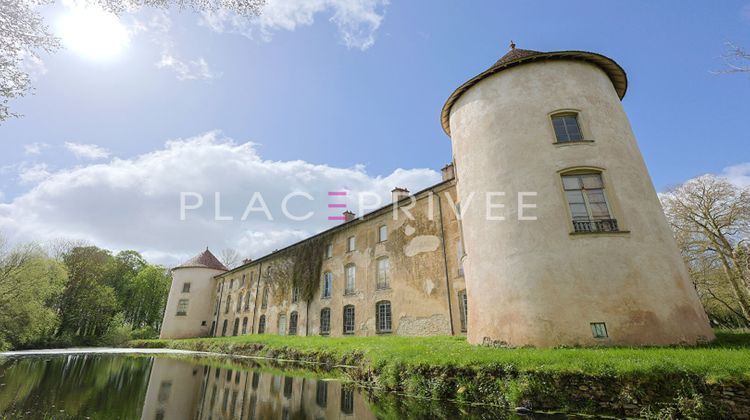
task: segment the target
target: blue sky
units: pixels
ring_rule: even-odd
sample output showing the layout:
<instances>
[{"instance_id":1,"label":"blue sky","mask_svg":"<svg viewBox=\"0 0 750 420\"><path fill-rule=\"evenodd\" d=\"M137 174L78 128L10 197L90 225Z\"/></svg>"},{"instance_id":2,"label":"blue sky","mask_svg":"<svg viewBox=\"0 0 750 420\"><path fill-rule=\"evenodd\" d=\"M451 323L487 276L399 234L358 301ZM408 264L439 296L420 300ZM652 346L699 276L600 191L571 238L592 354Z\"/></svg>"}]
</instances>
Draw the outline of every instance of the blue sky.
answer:
<instances>
[{"instance_id":1,"label":"blue sky","mask_svg":"<svg viewBox=\"0 0 750 420\"><path fill-rule=\"evenodd\" d=\"M658 191L704 173L750 173L747 121L750 114L750 74L712 74L726 66L722 58L726 41L750 47L750 1L693 2L501 1L446 2L358 0L296 1L290 10L272 9L262 22L233 24L222 17L205 18L193 13L141 11L121 16L121 23L130 31L129 44L119 56L107 62L92 61L69 49L42 56L45 70L36 74L36 94L12 103L25 117L0 124L0 204L0 227L34 222L14 219L8 214L25 214L24 202L41 208L49 197L38 192L52 176L60 186L64 177L92 166L133 166L151 154L168 151L165 141L214 134L208 143L223 145L253 142L252 152L257 159L278 163L302 161L310 165L364 173L371 182L413 180L415 184L434 182L435 176L418 168L437 170L450 160L450 145L439 124L440 108L452 90L506 53L511 38L522 48L545 51L575 49L599 52L616 60L628 72L630 87L623 103ZM83 237L113 247L135 247L158 258L188 254L191 241L180 247L158 242L118 241L116 232L102 234L101 229L82 222ZM65 227L50 225L29 230L19 237L74 235L69 217ZM71 8L58 4L43 11L53 28ZM309 225L265 247L272 247L317 229ZM211 246L243 246L237 239ZM231 176L205 182L233 183ZM88 210L82 208L76 217L89 218Z\"/></svg>"}]
</instances>

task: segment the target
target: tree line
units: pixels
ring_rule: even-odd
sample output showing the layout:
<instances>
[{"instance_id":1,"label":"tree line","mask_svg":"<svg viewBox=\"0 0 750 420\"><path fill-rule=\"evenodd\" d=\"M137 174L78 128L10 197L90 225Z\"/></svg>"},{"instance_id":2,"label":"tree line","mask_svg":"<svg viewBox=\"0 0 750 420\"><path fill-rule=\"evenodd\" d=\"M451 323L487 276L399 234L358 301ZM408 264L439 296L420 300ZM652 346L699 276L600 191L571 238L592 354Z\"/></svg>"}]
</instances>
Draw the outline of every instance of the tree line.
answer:
<instances>
[{"instance_id":1,"label":"tree line","mask_svg":"<svg viewBox=\"0 0 750 420\"><path fill-rule=\"evenodd\" d=\"M714 327L733 328L738 327L750 327L750 187L739 187L720 177L706 175L687 182L662 196L662 204L672 227L683 257L687 265L692 282Z\"/></svg>"},{"instance_id":2,"label":"tree line","mask_svg":"<svg viewBox=\"0 0 750 420\"><path fill-rule=\"evenodd\" d=\"M131 338L150 338L158 335L171 282L171 274L163 267L148 263L138 252L129 250L116 253L87 244L58 242L46 247L36 244L25 244L11 247L0 238L0 350L119 344Z\"/></svg>"}]
</instances>

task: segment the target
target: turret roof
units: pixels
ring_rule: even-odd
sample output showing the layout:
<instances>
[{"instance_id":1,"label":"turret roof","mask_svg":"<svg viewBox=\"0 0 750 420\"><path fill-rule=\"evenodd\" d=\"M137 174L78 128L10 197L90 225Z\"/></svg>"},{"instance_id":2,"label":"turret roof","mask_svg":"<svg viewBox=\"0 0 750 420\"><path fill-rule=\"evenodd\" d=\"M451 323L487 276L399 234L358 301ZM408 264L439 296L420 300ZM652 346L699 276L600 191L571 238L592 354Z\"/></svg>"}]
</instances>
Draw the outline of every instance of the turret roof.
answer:
<instances>
[{"instance_id":1,"label":"turret roof","mask_svg":"<svg viewBox=\"0 0 750 420\"><path fill-rule=\"evenodd\" d=\"M206 250L200 254L194 257L182 264L173 269L190 268L207 268L225 271L228 271L228 268L223 264L206 248Z\"/></svg>"}]
</instances>

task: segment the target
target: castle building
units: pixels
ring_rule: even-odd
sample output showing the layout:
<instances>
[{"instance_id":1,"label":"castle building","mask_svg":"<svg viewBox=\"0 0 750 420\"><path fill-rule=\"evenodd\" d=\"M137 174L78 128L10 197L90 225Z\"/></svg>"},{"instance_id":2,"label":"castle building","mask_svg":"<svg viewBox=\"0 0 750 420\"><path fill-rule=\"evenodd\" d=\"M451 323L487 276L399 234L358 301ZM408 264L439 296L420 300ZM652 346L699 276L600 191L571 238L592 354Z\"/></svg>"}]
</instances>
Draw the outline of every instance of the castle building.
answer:
<instances>
[{"instance_id":1,"label":"castle building","mask_svg":"<svg viewBox=\"0 0 750 420\"><path fill-rule=\"evenodd\" d=\"M470 343L513 346L693 344L715 338L682 260L621 103L627 88L627 77L621 66L603 55L581 51L540 52L518 49L512 43L510 52L485 71L461 85L448 99L441 114L442 127L452 140L453 163L443 168L443 182L412 195L403 188L393 189L393 204L354 219L351 213L341 225L228 271L208 250L175 269L161 334L163 338L238 335L263 333L287 335L466 335ZM308 300L300 299L300 290L276 287L288 250L316 243L324 247L319 288Z\"/></svg>"}]
</instances>

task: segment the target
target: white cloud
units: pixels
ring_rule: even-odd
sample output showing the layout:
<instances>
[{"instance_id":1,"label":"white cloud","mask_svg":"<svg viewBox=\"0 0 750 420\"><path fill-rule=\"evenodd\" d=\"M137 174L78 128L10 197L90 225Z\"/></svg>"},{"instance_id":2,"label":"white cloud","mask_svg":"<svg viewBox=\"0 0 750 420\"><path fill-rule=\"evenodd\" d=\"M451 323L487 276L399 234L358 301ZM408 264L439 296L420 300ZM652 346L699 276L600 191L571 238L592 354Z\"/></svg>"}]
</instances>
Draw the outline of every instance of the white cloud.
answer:
<instances>
[{"instance_id":1,"label":"white cloud","mask_svg":"<svg viewBox=\"0 0 750 420\"><path fill-rule=\"evenodd\" d=\"M65 142L64 144L65 148L71 152L79 159L95 160L102 159L109 157L110 153L105 149L97 145L93 144L85 144L70 142Z\"/></svg>"},{"instance_id":2,"label":"white cloud","mask_svg":"<svg viewBox=\"0 0 750 420\"><path fill-rule=\"evenodd\" d=\"M45 143L35 142L33 143L24 145L24 150L25 154L30 155L40 155L44 148L45 149L49 147L49 144Z\"/></svg>"},{"instance_id":3,"label":"white cloud","mask_svg":"<svg viewBox=\"0 0 750 420\"><path fill-rule=\"evenodd\" d=\"M167 52L163 52L160 60L156 64L157 68L168 68L174 71L178 80L211 80L220 77L222 73L217 73L211 70L205 59L201 57L198 59L185 62Z\"/></svg>"},{"instance_id":4,"label":"white cloud","mask_svg":"<svg viewBox=\"0 0 750 420\"><path fill-rule=\"evenodd\" d=\"M19 180L21 184L31 184L40 182L47 178L51 175L46 164L42 163L36 164L24 164L26 163L20 165L19 172Z\"/></svg>"},{"instance_id":5,"label":"white cloud","mask_svg":"<svg viewBox=\"0 0 750 420\"><path fill-rule=\"evenodd\" d=\"M154 65L160 69L169 69L174 72L178 80L212 80L221 77L223 73L212 70L204 57L199 57L196 59L183 59L177 54L175 43L170 34L172 23L169 15L165 12L157 12L150 17L145 23L135 19L131 26L132 33L145 33L150 34L151 41L161 48L160 58Z\"/></svg>"},{"instance_id":6,"label":"white cloud","mask_svg":"<svg viewBox=\"0 0 750 420\"><path fill-rule=\"evenodd\" d=\"M330 13L329 21L333 22L338 27L342 42L349 48L365 50L375 43L375 35L382 22L388 1L383 0L267 0L258 18L247 18L225 10L204 13L200 23L219 33L238 33L253 39L258 38L269 41L274 31L281 30L293 31L299 26L308 26L313 24L317 15L324 13Z\"/></svg>"},{"instance_id":7,"label":"white cloud","mask_svg":"<svg viewBox=\"0 0 750 420\"><path fill-rule=\"evenodd\" d=\"M746 162L724 168L721 173L720 176L727 178L730 182L738 186L743 187L750 187L750 162Z\"/></svg>"},{"instance_id":8,"label":"white cloud","mask_svg":"<svg viewBox=\"0 0 750 420\"><path fill-rule=\"evenodd\" d=\"M85 165L49 173L27 192L0 206L0 232L16 240L47 240L61 237L86 240L109 249L136 249L164 264L178 263L208 246L216 250L228 247L236 248L243 256L256 258L340 222L327 220L327 216L340 214L340 209L328 209L328 191L348 190L347 205L356 211L356 194L364 191L378 193L384 205L390 201L390 190L396 186L407 186L412 192L439 182L439 173L429 169L399 169L387 176L370 176L362 166L342 168L313 164L303 161L265 161L258 153L257 146L251 143L240 144L218 132L210 132L196 137L168 141L164 148L129 159L115 159L106 163ZM289 211L297 216L312 211L316 214L307 221L293 221L284 216L281 209L282 198L293 191L303 191L314 197L313 202L299 196L289 201ZM244 221L239 220L255 192L261 193L274 219L268 222L261 213L253 213ZM186 220L180 221L180 192L197 192L204 198L203 208L186 212ZM235 221L218 221L214 219L214 192L221 193L221 215L234 217Z\"/></svg>"}]
</instances>

